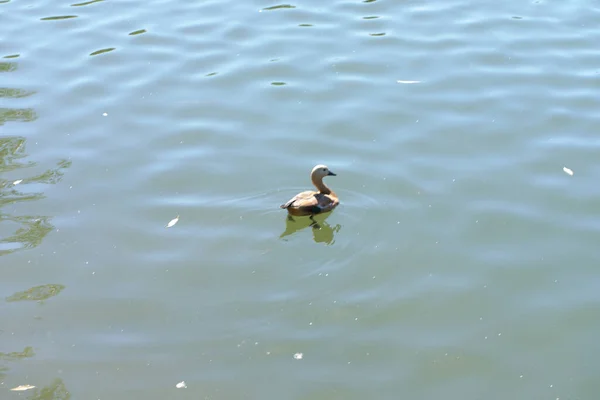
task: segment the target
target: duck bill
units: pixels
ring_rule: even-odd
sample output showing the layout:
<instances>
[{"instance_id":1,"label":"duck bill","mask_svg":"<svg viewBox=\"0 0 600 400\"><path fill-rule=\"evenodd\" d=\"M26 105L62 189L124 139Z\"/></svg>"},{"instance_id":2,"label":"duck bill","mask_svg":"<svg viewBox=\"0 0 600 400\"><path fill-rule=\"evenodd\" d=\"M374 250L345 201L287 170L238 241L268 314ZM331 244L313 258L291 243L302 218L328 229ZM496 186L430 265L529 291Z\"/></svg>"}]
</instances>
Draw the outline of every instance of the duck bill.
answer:
<instances>
[{"instance_id":1,"label":"duck bill","mask_svg":"<svg viewBox=\"0 0 600 400\"><path fill-rule=\"evenodd\" d=\"M328 176L336 176L336 174L330 171L328 172Z\"/></svg>"}]
</instances>

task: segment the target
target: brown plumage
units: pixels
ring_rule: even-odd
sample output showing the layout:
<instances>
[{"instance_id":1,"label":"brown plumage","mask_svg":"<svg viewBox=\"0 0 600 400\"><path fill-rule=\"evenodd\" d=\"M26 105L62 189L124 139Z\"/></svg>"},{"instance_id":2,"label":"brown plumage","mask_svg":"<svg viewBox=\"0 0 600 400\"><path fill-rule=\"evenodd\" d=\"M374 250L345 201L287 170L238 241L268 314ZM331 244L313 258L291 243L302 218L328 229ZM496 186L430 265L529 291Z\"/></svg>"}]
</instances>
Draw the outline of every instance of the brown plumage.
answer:
<instances>
[{"instance_id":1,"label":"brown plumage","mask_svg":"<svg viewBox=\"0 0 600 400\"><path fill-rule=\"evenodd\" d=\"M323 165L316 165L311 172L311 181L318 191L305 191L298 194L279 207L283 209L286 209L290 215L299 216L309 216L333 210L339 204L339 200L336 194L323 183L323 178L327 176L337 176L329 170L327 166Z\"/></svg>"}]
</instances>

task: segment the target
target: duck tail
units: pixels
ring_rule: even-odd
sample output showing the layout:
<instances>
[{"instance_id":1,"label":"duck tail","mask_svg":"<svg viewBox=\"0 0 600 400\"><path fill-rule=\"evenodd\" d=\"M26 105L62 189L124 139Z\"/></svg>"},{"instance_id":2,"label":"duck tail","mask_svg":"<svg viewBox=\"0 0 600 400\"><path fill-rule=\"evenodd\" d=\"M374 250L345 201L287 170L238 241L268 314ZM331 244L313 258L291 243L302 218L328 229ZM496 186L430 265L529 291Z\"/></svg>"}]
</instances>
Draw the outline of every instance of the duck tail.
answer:
<instances>
[{"instance_id":1,"label":"duck tail","mask_svg":"<svg viewBox=\"0 0 600 400\"><path fill-rule=\"evenodd\" d=\"M296 198L295 197L289 200L289 201L285 203L280 205L281 210L282 209L286 209L288 208L295 202Z\"/></svg>"}]
</instances>

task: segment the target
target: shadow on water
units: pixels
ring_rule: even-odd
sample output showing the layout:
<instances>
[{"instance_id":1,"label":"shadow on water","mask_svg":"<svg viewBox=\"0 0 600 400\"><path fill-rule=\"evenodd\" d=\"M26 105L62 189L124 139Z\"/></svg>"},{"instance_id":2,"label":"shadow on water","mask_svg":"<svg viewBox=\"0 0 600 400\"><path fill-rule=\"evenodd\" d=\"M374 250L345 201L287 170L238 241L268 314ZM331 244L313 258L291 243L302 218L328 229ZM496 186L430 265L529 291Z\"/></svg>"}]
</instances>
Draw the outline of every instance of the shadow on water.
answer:
<instances>
[{"instance_id":1,"label":"shadow on water","mask_svg":"<svg viewBox=\"0 0 600 400\"><path fill-rule=\"evenodd\" d=\"M308 217L297 217L289 218L287 215L285 219L286 225L285 231L280 235L280 239L283 239L297 232L310 227L312 231L314 243L324 243L328 245L335 243L334 236L341 229L341 225L338 224L333 227L325 221L332 214L330 213L314 216L314 222Z\"/></svg>"}]
</instances>

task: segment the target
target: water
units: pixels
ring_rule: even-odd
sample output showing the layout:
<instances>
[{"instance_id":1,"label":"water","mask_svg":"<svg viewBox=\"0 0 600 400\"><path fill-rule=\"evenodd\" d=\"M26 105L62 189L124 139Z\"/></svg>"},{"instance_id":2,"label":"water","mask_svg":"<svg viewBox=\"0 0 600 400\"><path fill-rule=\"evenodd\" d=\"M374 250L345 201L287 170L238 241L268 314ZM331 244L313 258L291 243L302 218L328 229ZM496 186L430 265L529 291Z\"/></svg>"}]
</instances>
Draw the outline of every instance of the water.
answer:
<instances>
[{"instance_id":1,"label":"water","mask_svg":"<svg viewBox=\"0 0 600 400\"><path fill-rule=\"evenodd\" d=\"M595 2L344 1L288 3L221 1L78 2L0 1L0 201L0 398L18 398L8 389L25 384L37 386L20 397L32 399L281 399L437 399L592 399L599 392L598 309L600 305L597 244L600 231L598 141L600 9ZM343 203L331 214L317 217L321 229L315 231L304 218L289 223L278 205L309 185L308 172L316 163L325 163L339 175L327 179ZM179 223L168 229L164 226L179 214Z\"/></svg>"}]
</instances>

